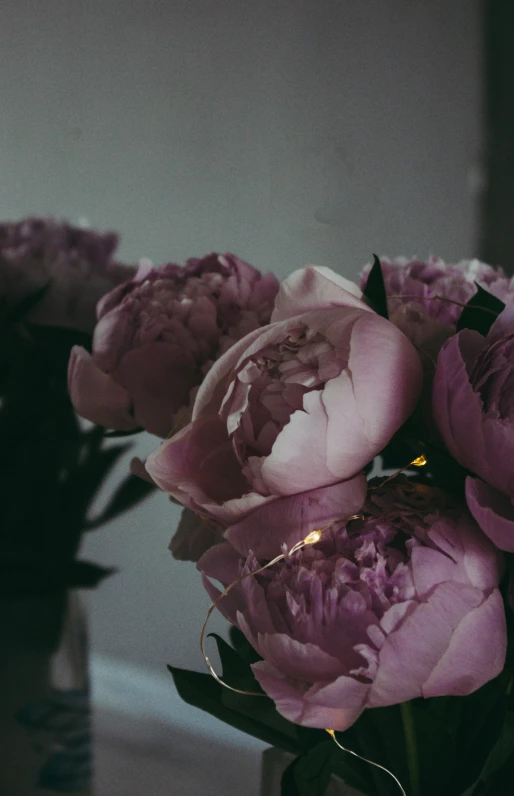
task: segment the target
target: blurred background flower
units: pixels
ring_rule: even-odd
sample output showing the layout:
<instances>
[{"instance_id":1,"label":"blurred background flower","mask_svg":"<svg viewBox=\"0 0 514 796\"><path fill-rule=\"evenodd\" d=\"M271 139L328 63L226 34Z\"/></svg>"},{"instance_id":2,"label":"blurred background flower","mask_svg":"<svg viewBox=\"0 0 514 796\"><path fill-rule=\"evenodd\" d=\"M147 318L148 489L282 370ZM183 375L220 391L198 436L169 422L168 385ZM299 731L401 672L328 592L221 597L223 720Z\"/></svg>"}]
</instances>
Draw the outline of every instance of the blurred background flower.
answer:
<instances>
[{"instance_id":1,"label":"blurred background flower","mask_svg":"<svg viewBox=\"0 0 514 796\"><path fill-rule=\"evenodd\" d=\"M200 259L189 259L183 267L171 263L153 269L149 263L142 264L134 278L115 289L98 304L98 323L94 332L92 357L84 348L75 348L70 361L69 384L73 404L80 415L103 426L124 430L141 427L158 436L166 437L172 428L179 410L189 407L192 390L198 386L214 361L246 334L269 322L278 285L276 277L271 274L261 275L259 271L233 255L212 254Z\"/></svg>"}]
</instances>

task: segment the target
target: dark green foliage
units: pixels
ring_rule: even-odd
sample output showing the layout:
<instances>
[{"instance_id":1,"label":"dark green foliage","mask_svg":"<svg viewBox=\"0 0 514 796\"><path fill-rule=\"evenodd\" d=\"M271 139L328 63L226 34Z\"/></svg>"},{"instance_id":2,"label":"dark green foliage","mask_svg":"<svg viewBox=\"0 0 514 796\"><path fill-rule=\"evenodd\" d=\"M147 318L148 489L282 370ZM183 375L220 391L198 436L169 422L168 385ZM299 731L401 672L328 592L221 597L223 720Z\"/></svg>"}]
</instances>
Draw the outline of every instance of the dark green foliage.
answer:
<instances>
[{"instance_id":1,"label":"dark green foliage","mask_svg":"<svg viewBox=\"0 0 514 796\"><path fill-rule=\"evenodd\" d=\"M67 366L71 347L76 344L90 347L90 336L72 330L22 324L17 321L4 325L0 333L0 495L1 507L0 546L0 596L13 596L51 593L70 587L93 587L113 570L77 560L82 533L88 525L88 516L95 497L113 467L128 448L127 444L116 445L104 443L104 430L96 427L82 428L73 410L67 391ZM92 524L96 527L131 507L152 490L150 486L130 476L119 488L103 513Z\"/></svg>"},{"instance_id":2,"label":"dark green foliage","mask_svg":"<svg viewBox=\"0 0 514 796\"><path fill-rule=\"evenodd\" d=\"M477 291L467 303L461 314L457 323L457 332L465 329L469 329L477 331L485 337L497 316L505 309L505 304L499 299L475 283Z\"/></svg>"},{"instance_id":3,"label":"dark green foliage","mask_svg":"<svg viewBox=\"0 0 514 796\"><path fill-rule=\"evenodd\" d=\"M504 674L467 697L446 697L409 702L416 741L420 787L419 796L484 796L506 796L513 791L500 789L514 777L514 714L505 710L507 681ZM284 773L282 781L282 796L323 796L333 773L367 796L398 796L398 787L388 774L339 749L324 731L304 728L291 723L278 714L272 701L266 697L239 695L223 687L209 675L168 667L181 697L190 704L206 711L232 726L296 756ZM388 768L399 778L409 796L412 792L405 743L405 733L401 705L366 710L350 730L336 734L343 746ZM218 636L214 636L222 664L224 682L236 688L261 692L250 668L250 661L259 659L239 630L231 629L234 649Z\"/></svg>"},{"instance_id":4,"label":"dark green foliage","mask_svg":"<svg viewBox=\"0 0 514 796\"><path fill-rule=\"evenodd\" d=\"M377 255L373 255L374 259L374 264L371 269L363 293L378 314L387 319L388 317L387 297L383 275L381 264Z\"/></svg>"}]
</instances>

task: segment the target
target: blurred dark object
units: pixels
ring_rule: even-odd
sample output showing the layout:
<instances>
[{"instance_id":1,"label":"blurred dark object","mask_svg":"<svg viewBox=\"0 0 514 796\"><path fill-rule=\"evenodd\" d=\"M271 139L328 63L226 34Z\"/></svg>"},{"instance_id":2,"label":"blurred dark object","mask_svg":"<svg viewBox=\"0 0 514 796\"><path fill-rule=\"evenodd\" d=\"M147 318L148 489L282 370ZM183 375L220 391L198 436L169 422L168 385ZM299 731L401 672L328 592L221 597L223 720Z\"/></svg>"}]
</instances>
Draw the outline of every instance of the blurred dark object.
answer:
<instances>
[{"instance_id":1,"label":"blurred dark object","mask_svg":"<svg viewBox=\"0 0 514 796\"><path fill-rule=\"evenodd\" d=\"M72 345L90 348L97 300L128 272L112 259L118 236L98 234L48 220L30 219L0 225L0 622L2 629L2 655L0 659L0 796L35 796L42 792L90 796L92 763L90 738L87 629L77 589L94 587L114 570L79 558L82 533L102 525L141 501L154 487L127 473L97 516L91 514L98 492L131 442L105 439L105 429L78 421L67 390L67 370Z\"/></svg>"},{"instance_id":2,"label":"blurred dark object","mask_svg":"<svg viewBox=\"0 0 514 796\"><path fill-rule=\"evenodd\" d=\"M493 265L502 265L508 273L514 273L514 4L513 0L483 0L482 11L484 52L485 130L485 189L482 199L482 217L479 253L481 259Z\"/></svg>"}]
</instances>

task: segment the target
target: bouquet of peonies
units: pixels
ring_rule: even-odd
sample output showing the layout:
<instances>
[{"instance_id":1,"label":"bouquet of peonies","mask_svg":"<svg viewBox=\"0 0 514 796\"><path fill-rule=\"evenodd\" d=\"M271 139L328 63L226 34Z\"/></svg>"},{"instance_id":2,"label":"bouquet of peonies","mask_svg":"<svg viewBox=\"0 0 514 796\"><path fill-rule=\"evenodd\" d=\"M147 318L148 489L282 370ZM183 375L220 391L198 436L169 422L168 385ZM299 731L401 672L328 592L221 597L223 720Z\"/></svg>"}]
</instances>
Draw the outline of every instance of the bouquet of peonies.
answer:
<instances>
[{"instance_id":1,"label":"bouquet of peonies","mask_svg":"<svg viewBox=\"0 0 514 796\"><path fill-rule=\"evenodd\" d=\"M124 477L101 512L91 515L97 493L128 444L105 439L105 429L78 422L67 391L67 367L71 348L78 343L90 347L97 301L137 270L114 259L119 236L76 227L50 218L27 218L20 221L0 222L0 534L2 555L0 565L0 602L2 653L0 660L2 751L0 758L0 792L3 796L43 793L89 793L91 782L87 633L76 588L97 586L112 570L81 558L80 547L84 531L98 527L141 501L152 488L134 476Z\"/></svg>"},{"instance_id":2,"label":"bouquet of peonies","mask_svg":"<svg viewBox=\"0 0 514 796\"><path fill-rule=\"evenodd\" d=\"M281 780L283 796L321 796L334 774L367 796L403 793L412 796L495 796L510 793L514 774L514 723L510 554L514 552L514 307L514 283L501 271L474 260L447 267L440 259L379 261L364 269L360 287L324 267L309 266L293 273L280 285L232 255L214 255L179 266L141 267L137 275L102 299L91 353L76 347L69 368L69 390L78 413L98 423L125 431L144 428L166 439L147 461L133 466L186 508L171 548L177 558L195 560L214 604L232 624L231 645L215 635L223 672L219 676L205 653L205 625L201 645L210 674L169 668L184 700L294 755Z\"/></svg>"}]
</instances>

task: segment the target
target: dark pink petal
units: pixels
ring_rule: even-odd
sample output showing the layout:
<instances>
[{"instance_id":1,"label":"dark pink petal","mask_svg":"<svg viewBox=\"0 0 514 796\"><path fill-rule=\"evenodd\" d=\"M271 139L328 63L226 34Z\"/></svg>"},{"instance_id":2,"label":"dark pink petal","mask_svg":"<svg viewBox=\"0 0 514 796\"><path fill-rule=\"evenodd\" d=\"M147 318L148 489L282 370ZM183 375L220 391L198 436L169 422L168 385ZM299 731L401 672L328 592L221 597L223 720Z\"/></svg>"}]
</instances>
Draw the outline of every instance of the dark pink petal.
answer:
<instances>
[{"instance_id":1,"label":"dark pink petal","mask_svg":"<svg viewBox=\"0 0 514 796\"><path fill-rule=\"evenodd\" d=\"M467 477L466 482L466 498L468 506L476 521L489 539L500 549L510 553L514 552L514 506L507 496L487 484L479 478Z\"/></svg>"},{"instance_id":2,"label":"dark pink petal","mask_svg":"<svg viewBox=\"0 0 514 796\"><path fill-rule=\"evenodd\" d=\"M129 393L109 376L101 371L95 364L90 354L83 347L75 346L71 351L68 369L68 387L72 403L78 414L92 422L110 429L125 430L137 429L138 425L131 412L131 401Z\"/></svg>"},{"instance_id":3,"label":"dark pink petal","mask_svg":"<svg viewBox=\"0 0 514 796\"><path fill-rule=\"evenodd\" d=\"M130 351L135 328L135 320L133 314L120 307L117 307L100 319L95 328L93 336L93 349L95 362L99 368L106 372L110 372L115 369L120 360L126 352Z\"/></svg>"},{"instance_id":4,"label":"dark pink petal","mask_svg":"<svg viewBox=\"0 0 514 796\"><path fill-rule=\"evenodd\" d=\"M433 415L442 438L451 455L461 464L477 473L487 466L483 433L482 403L480 397L471 386L468 374L468 368L484 344L484 338L475 331L464 330L457 335L448 340L439 353L433 387Z\"/></svg>"},{"instance_id":5,"label":"dark pink petal","mask_svg":"<svg viewBox=\"0 0 514 796\"><path fill-rule=\"evenodd\" d=\"M211 580L219 581L225 588L240 577L240 558L234 552L230 545L222 543L212 547L202 556L197 565L202 575L203 584L213 602L217 600L221 593L221 589L212 583ZM232 589L218 604L218 608L225 618L233 624L237 624L237 612L244 610L245 606L244 600L237 589Z\"/></svg>"},{"instance_id":6,"label":"dark pink petal","mask_svg":"<svg viewBox=\"0 0 514 796\"><path fill-rule=\"evenodd\" d=\"M205 552L222 541L221 529L186 508L182 512L180 522L173 536L169 546L170 551L176 560L198 562Z\"/></svg>"},{"instance_id":7,"label":"dark pink petal","mask_svg":"<svg viewBox=\"0 0 514 796\"><path fill-rule=\"evenodd\" d=\"M113 374L113 378L125 388L132 398L134 415L139 425L157 436L166 437L172 428L174 416L178 409L189 402L189 394L195 382L195 364L189 352L175 345L159 342L136 347L124 355Z\"/></svg>"}]
</instances>

